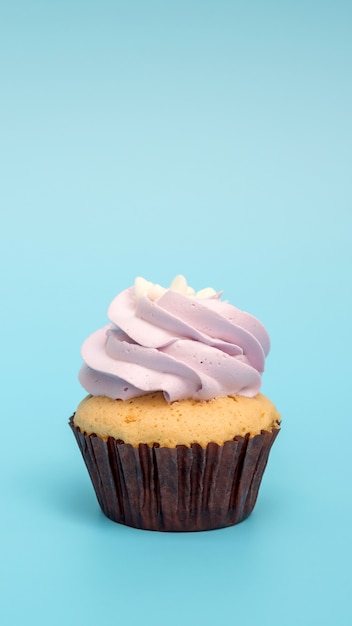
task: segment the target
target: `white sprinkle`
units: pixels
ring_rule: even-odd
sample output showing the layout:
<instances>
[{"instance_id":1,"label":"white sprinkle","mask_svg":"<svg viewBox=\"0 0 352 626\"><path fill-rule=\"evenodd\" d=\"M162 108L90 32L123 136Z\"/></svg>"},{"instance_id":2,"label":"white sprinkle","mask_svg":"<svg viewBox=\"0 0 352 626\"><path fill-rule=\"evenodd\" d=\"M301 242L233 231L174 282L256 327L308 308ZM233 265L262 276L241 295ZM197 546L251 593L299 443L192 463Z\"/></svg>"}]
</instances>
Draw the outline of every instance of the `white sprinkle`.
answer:
<instances>
[{"instance_id":1,"label":"white sprinkle","mask_svg":"<svg viewBox=\"0 0 352 626\"><path fill-rule=\"evenodd\" d=\"M207 298L216 295L216 291L211 288L206 288L201 290L196 293L194 289L187 284L186 278L182 275L177 275L171 283L168 289L163 287L158 284L155 284L139 276L135 280L134 290L135 298L137 301L144 296L147 296L152 302L158 299L168 290L190 297L194 297L198 299Z\"/></svg>"}]
</instances>

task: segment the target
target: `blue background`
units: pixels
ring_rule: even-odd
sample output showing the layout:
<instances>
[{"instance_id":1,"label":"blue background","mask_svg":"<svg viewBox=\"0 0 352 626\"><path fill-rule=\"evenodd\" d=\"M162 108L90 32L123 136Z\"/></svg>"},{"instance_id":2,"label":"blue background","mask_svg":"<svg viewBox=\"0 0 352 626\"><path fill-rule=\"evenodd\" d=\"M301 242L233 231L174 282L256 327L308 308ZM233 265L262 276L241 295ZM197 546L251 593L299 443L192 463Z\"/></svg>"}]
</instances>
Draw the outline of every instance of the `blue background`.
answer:
<instances>
[{"instance_id":1,"label":"blue background","mask_svg":"<svg viewBox=\"0 0 352 626\"><path fill-rule=\"evenodd\" d=\"M352 4L347 1L206 1L1 1L0 8L1 307L2 444L1 449L1 615L4 626L30 624L56 626L80 624L228 624L281 626L351 624L351 420L349 399L351 386L351 118ZM77 380L83 338L106 323L106 310L111 299L140 275L167 286L176 273L184 273L196 290L209 285L223 291L226 299L259 317L268 328L272 342L262 388L276 403L283 416L283 429L272 451L255 511L246 522L228 529L196 534L163 534L136 530L110 523L100 512L80 454L66 422L84 394Z\"/></svg>"}]
</instances>

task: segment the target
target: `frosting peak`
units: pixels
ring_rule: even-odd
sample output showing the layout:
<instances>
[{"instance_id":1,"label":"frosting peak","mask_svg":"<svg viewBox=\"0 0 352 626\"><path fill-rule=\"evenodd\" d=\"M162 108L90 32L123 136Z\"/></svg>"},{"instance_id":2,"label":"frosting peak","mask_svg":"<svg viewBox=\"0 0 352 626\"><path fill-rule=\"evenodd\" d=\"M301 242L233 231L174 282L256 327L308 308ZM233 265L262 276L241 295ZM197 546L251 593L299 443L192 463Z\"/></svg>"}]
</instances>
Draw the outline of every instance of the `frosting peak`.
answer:
<instances>
[{"instance_id":1,"label":"frosting peak","mask_svg":"<svg viewBox=\"0 0 352 626\"><path fill-rule=\"evenodd\" d=\"M221 294L210 288L195 292L183 276L178 274L167 289L137 276L134 286L122 291L111 303L108 310L110 324L92 334L82 345L82 356L85 362L78 377L84 388L93 395L103 395L116 399L127 399L155 391L162 391L168 402L189 398L208 400L221 396L232 395L254 396L259 392L265 359L270 347L269 337L263 325L255 318L220 299Z\"/></svg>"}]
</instances>

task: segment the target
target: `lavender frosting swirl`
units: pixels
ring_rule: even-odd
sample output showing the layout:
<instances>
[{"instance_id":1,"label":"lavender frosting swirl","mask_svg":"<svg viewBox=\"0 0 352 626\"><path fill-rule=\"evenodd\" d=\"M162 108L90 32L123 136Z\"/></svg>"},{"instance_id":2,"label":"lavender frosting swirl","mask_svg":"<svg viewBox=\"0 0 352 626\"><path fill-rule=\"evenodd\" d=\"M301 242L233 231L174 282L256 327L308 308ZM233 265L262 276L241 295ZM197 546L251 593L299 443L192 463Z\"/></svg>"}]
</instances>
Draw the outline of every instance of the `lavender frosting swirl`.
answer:
<instances>
[{"instance_id":1,"label":"lavender frosting swirl","mask_svg":"<svg viewBox=\"0 0 352 626\"><path fill-rule=\"evenodd\" d=\"M112 302L108 311L110 324L92 334L83 344L81 352L84 362L79 374L79 379L84 388L92 395L101 395L123 400L161 390L168 402L189 398L203 401L226 395L240 395L251 397L259 393L265 358L270 348L269 337L263 325L254 317L221 300L219 294L209 292L188 295L174 291L171 287L167 290L160 288L157 294L153 291L153 300L146 291L137 297L137 287L130 287L118 295Z\"/></svg>"}]
</instances>

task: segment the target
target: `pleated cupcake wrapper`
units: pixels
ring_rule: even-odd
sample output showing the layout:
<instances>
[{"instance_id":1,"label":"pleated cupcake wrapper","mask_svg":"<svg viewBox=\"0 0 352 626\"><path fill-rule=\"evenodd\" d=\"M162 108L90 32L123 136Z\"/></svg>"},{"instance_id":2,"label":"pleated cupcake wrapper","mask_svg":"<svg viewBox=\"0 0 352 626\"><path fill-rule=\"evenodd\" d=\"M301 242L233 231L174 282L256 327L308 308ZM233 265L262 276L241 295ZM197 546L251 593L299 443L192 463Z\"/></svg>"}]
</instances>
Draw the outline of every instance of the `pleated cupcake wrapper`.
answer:
<instances>
[{"instance_id":1,"label":"pleated cupcake wrapper","mask_svg":"<svg viewBox=\"0 0 352 626\"><path fill-rule=\"evenodd\" d=\"M204 448L195 443L189 447L182 445L171 448L141 444L137 448L112 438L105 441L98 436L83 434L70 417L70 424L84 459L102 511L112 520L136 528L163 531L199 531L225 527L241 522L252 512L257 499L258 492L271 447L279 431L275 428L270 432L264 431L253 437L237 437L221 445L210 443Z\"/></svg>"}]
</instances>

